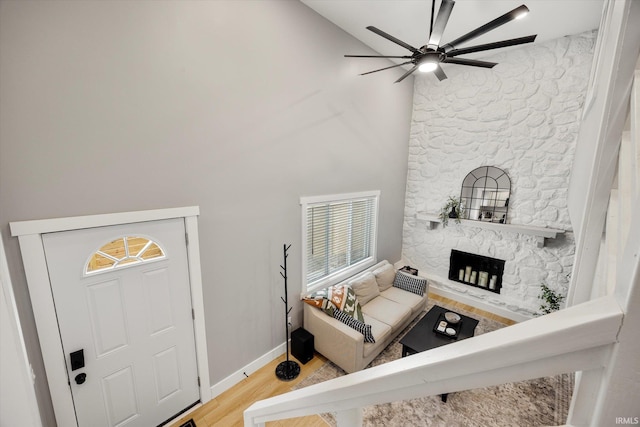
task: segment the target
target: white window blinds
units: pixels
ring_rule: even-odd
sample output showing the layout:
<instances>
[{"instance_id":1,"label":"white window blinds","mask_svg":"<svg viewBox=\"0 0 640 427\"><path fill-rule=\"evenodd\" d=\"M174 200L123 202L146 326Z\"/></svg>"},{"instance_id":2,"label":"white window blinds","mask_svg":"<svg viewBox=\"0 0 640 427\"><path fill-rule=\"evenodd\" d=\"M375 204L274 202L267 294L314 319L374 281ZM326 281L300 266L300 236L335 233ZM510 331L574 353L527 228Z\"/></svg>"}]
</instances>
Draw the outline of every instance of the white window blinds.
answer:
<instances>
[{"instance_id":1,"label":"white window blinds","mask_svg":"<svg viewBox=\"0 0 640 427\"><path fill-rule=\"evenodd\" d=\"M302 199L303 211L303 224L305 264L303 280L306 284L306 291L332 284L356 270L361 269L375 262L375 247L377 231L377 216L379 191L347 195Z\"/></svg>"}]
</instances>

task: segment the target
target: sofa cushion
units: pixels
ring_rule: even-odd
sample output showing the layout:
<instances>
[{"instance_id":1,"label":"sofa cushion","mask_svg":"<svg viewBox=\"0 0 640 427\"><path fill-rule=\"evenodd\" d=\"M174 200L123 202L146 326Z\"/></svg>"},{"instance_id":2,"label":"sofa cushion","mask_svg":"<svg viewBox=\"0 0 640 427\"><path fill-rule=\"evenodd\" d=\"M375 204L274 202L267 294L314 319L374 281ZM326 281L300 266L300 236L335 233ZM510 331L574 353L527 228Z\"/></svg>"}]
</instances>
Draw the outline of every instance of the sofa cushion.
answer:
<instances>
[{"instance_id":1,"label":"sofa cushion","mask_svg":"<svg viewBox=\"0 0 640 427\"><path fill-rule=\"evenodd\" d=\"M381 296L390 300L398 303L404 306L410 307L413 314L424 309L424 305L425 297L412 293L402 290L396 287L392 287L381 293Z\"/></svg>"},{"instance_id":2,"label":"sofa cushion","mask_svg":"<svg viewBox=\"0 0 640 427\"><path fill-rule=\"evenodd\" d=\"M367 357L375 352L379 353L382 349L388 345L388 340L393 332L392 328L388 325L365 314L364 316L366 324L371 325L371 331L373 336L376 341L375 343L364 343L363 352L363 357Z\"/></svg>"},{"instance_id":3,"label":"sofa cushion","mask_svg":"<svg viewBox=\"0 0 640 427\"><path fill-rule=\"evenodd\" d=\"M376 279L372 272L367 272L362 275L350 281L349 282L349 286L353 289L355 293L357 298L361 305L365 305L371 300L379 295L380 293Z\"/></svg>"},{"instance_id":4,"label":"sofa cushion","mask_svg":"<svg viewBox=\"0 0 640 427\"><path fill-rule=\"evenodd\" d=\"M375 343L374 335L373 337L372 332L372 326L364 323L364 322L353 318L353 317L338 309L333 310L333 317L355 330L363 334L365 342L371 343Z\"/></svg>"},{"instance_id":5,"label":"sofa cushion","mask_svg":"<svg viewBox=\"0 0 640 427\"><path fill-rule=\"evenodd\" d=\"M336 285L331 287L319 290L307 296L303 297L303 301L308 304L321 309L328 315L333 317L333 313L335 309L339 309L357 320L364 321L360 304L353 289L346 285Z\"/></svg>"},{"instance_id":6,"label":"sofa cushion","mask_svg":"<svg viewBox=\"0 0 640 427\"><path fill-rule=\"evenodd\" d=\"M387 264L374 270L373 273L377 281L380 292L382 292L391 287L392 287L395 276L395 270L391 264Z\"/></svg>"},{"instance_id":7,"label":"sofa cushion","mask_svg":"<svg viewBox=\"0 0 640 427\"><path fill-rule=\"evenodd\" d=\"M408 274L398 271L396 274L393 284L393 286L406 291L411 292L418 295L423 296L426 288L427 280L418 276Z\"/></svg>"},{"instance_id":8,"label":"sofa cushion","mask_svg":"<svg viewBox=\"0 0 640 427\"><path fill-rule=\"evenodd\" d=\"M394 329L407 320L408 320L412 313L411 309L398 303L382 297L377 297L369 302L368 304L362 307L363 314L376 319L390 326Z\"/></svg>"}]
</instances>

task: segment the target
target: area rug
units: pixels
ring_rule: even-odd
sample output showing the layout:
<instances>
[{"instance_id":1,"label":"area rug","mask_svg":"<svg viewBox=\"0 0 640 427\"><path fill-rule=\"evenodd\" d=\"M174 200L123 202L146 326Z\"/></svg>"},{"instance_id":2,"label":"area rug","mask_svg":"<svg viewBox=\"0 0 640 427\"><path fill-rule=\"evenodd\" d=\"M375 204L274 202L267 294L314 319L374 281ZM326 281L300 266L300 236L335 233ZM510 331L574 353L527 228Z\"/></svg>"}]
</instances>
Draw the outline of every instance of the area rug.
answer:
<instances>
[{"instance_id":1,"label":"area rug","mask_svg":"<svg viewBox=\"0 0 640 427\"><path fill-rule=\"evenodd\" d=\"M449 395L445 404L438 395L403 401L365 407L363 411L363 426L457 427L552 426L563 425L566 419L573 389L573 374L565 374L556 376L458 392ZM297 389L332 379L347 374L329 360L318 370L295 387ZM424 314L423 313L406 328L368 367L375 366L401 358L401 345L399 341ZM454 311L480 320L475 332L477 336L506 326L502 323L459 309ZM336 426L334 412L320 415L331 425ZM429 301L427 311L435 304L451 309L445 303Z\"/></svg>"}]
</instances>

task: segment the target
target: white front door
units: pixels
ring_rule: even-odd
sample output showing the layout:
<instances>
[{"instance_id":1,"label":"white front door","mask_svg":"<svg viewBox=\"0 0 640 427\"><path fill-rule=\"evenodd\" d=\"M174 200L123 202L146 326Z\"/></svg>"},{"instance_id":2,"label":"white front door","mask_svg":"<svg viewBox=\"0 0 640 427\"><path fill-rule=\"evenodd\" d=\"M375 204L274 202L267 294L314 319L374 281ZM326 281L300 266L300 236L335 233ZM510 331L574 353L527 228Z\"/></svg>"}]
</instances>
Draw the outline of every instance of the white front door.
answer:
<instances>
[{"instance_id":1,"label":"white front door","mask_svg":"<svg viewBox=\"0 0 640 427\"><path fill-rule=\"evenodd\" d=\"M199 400L199 393L184 222L180 218L166 220L43 234L43 241L55 307L77 419L79 427L126 426L157 426ZM71 366L79 363L81 349L84 362L84 367ZM118 242L125 242L118 251Z\"/></svg>"}]
</instances>

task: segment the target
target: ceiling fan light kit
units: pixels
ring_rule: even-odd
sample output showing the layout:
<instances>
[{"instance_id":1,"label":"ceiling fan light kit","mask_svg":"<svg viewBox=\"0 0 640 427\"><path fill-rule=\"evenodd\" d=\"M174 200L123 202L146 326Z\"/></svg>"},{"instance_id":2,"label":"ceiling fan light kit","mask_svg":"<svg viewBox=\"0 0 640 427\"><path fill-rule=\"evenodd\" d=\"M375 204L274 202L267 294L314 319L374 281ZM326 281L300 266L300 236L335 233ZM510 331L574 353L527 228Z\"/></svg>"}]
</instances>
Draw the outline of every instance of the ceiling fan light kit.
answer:
<instances>
[{"instance_id":1,"label":"ceiling fan light kit","mask_svg":"<svg viewBox=\"0 0 640 427\"><path fill-rule=\"evenodd\" d=\"M441 54L437 52L427 52L419 62L418 70L421 72L431 72L435 71L438 67L438 65L442 58Z\"/></svg>"},{"instance_id":2,"label":"ceiling fan light kit","mask_svg":"<svg viewBox=\"0 0 640 427\"><path fill-rule=\"evenodd\" d=\"M404 59L408 61L360 74L365 75L410 64L414 65L394 83L400 82L417 70L424 72L432 72L441 81L447 78L440 64L445 63L490 68L494 67L497 63L456 57L460 55L484 51L533 42L537 35L523 37L461 48L456 47L478 37L515 19L521 19L530 11L526 6L522 5L444 45L440 45L441 39L452 11L455 4L455 0L442 0L437 16L434 21L435 0L432 0L432 9L430 33L428 43L418 49L399 39L373 26L366 27L367 29L388 40L410 51L411 55L394 56L382 55L345 55L345 57L358 58L384 58Z\"/></svg>"},{"instance_id":3,"label":"ceiling fan light kit","mask_svg":"<svg viewBox=\"0 0 640 427\"><path fill-rule=\"evenodd\" d=\"M437 62L427 61L423 61L420 65L418 69L421 72L431 72L435 71L438 67L438 66Z\"/></svg>"}]
</instances>

